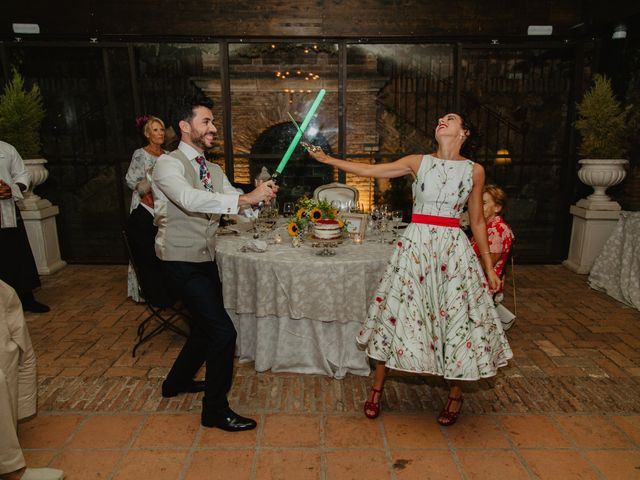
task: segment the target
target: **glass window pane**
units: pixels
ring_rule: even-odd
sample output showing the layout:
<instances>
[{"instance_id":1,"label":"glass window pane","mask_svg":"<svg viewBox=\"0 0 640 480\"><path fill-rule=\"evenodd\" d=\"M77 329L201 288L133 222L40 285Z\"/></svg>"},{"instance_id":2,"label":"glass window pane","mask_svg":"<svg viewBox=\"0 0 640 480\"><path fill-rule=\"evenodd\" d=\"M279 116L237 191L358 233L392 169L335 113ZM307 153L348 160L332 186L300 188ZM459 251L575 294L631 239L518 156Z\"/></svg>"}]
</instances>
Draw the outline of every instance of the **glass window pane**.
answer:
<instances>
[{"instance_id":1,"label":"glass window pane","mask_svg":"<svg viewBox=\"0 0 640 480\"><path fill-rule=\"evenodd\" d=\"M304 140L324 146L330 152L337 153L338 137L337 46L333 44L269 43L254 43L250 44L231 44L229 52L234 156L234 182L241 184L251 184L264 166L273 174L297 131L291 117L301 125L320 89L325 88L327 93L305 132ZM294 200L304 194L311 195L317 186L333 181L333 170L311 159L302 147L298 145L284 170L279 195L281 202Z\"/></svg>"},{"instance_id":2,"label":"glass window pane","mask_svg":"<svg viewBox=\"0 0 640 480\"><path fill-rule=\"evenodd\" d=\"M365 45L348 45L347 56L347 144L348 156L352 161L369 162L385 162L406 154L431 152L434 148L433 131L437 118L453 107L453 50L451 45L401 45L387 44ZM367 209L375 202L389 202L392 196L400 201L403 197L395 192L408 191L407 179L379 180L364 179L348 174L346 182L358 188L361 200Z\"/></svg>"},{"instance_id":3,"label":"glass window pane","mask_svg":"<svg viewBox=\"0 0 640 480\"><path fill-rule=\"evenodd\" d=\"M221 99L219 44L143 44L135 46L138 87L142 114L151 114L163 119L168 130L166 148L174 149L179 140L179 128L173 124L173 104L181 97L201 92L214 101L213 112L217 133L214 146L207 153L209 159L220 165L224 170L224 134L222 122L223 103Z\"/></svg>"}]
</instances>

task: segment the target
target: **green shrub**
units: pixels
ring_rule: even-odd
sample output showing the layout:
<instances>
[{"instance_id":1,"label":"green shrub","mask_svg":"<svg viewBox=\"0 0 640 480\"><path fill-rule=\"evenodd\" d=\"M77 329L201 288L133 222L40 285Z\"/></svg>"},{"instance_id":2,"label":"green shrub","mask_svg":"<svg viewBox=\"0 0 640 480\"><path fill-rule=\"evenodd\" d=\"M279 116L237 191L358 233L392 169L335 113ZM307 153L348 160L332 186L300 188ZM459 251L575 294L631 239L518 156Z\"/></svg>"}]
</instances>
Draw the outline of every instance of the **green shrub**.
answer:
<instances>
[{"instance_id":1,"label":"green shrub","mask_svg":"<svg viewBox=\"0 0 640 480\"><path fill-rule=\"evenodd\" d=\"M13 68L12 80L5 86L4 94L0 96L0 140L4 141L13 145L23 158L33 158L39 155L41 144L39 131L45 112L39 87L34 84L30 91L25 91L24 81L17 69Z\"/></svg>"},{"instance_id":2,"label":"green shrub","mask_svg":"<svg viewBox=\"0 0 640 480\"><path fill-rule=\"evenodd\" d=\"M626 144L627 138L627 132L626 113L614 96L609 78L598 74L594 76L594 84L586 93L577 106L578 119L575 125L581 136L582 140L578 153L585 158L623 158L627 152Z\"/></svg>"}]
</instances>

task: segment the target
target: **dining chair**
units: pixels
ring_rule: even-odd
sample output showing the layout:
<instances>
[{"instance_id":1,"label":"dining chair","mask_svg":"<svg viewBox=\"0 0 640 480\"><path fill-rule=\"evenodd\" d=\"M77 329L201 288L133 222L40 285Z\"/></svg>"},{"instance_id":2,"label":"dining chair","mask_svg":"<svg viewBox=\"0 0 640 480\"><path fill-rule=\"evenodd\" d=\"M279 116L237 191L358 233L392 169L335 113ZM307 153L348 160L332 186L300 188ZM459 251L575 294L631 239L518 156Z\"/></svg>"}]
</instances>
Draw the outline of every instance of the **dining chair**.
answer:
<instances>
[{"instance_id":1,"label":"dining chair","mask_svg":"<svg viewBox=\"0 0 640 480\"><path fill-rule=\"evenodd\" d=\"M176 323L183 319L189 323L190 317L183 307L170 292L162 294L155 284L152 288L148 283L149 279L148 275L142 275L138 267L137 256L134 252L126 230L122 230L122 235L129 259L138 281L139 294L149 314L138 324L136 340L131 356L135 357L136 351L141 345L165 330L169 330L188 338L188 332ZM158 325L153 325L154 321Z\"/></svg>"},{"instance_id":2,"label":"dining chair","mask_svg":"<svg viewBox=\"0 0 640 480\"><path fill-rule=\"evenodd\" d=\"M313 195L314 199L321 200L344 202L353 201L356 206L359 198L359 192L355 187L341 183L334 182L328 184L322 185L316 188Z\"/></svg>"}]
</instances>

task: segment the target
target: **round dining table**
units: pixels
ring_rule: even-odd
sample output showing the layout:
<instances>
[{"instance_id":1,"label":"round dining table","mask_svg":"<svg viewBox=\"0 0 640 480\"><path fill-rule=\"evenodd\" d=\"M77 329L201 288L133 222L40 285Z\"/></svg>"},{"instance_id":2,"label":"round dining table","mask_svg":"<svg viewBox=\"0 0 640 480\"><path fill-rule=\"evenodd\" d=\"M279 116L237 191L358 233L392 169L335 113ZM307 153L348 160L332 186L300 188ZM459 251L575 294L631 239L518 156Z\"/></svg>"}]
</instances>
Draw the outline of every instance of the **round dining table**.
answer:
<instances>
[{"instance_id":1,"label":"round dining table","mask_svg":"<svg viewBox=\"0 0 640 480\"><path fill-rule=\"evenodd\" d=\"M255 362L255 371L291 372L327 375L336 378L342 378L347 374L368 375L370 371L368 358L355 339L367 314L368 307L394 247L390 244L368 241L356 245L349 239L345 239L333 249L334 256L321 256L317 254L321 249L311 240L305 240L301 246L295 248L283 227L268 236L265 251L255 251L255 242L250 233L222 235L216 239L216 260L222 281L225 306L238 331L237 350L241 362Z\"/></svg>"}]
</instances>

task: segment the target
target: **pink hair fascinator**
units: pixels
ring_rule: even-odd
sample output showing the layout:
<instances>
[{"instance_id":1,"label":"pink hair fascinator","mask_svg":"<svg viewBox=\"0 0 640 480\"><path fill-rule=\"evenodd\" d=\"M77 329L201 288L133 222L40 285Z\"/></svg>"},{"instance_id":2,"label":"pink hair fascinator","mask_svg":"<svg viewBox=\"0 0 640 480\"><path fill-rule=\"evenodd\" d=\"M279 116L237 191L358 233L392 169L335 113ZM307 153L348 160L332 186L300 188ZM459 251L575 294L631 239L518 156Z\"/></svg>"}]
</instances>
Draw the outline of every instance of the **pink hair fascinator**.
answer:
<instances>
[{"instance_id":1,"label":"pink hair fascinator","mask_svg":"<svg viewBox=\"0 0 640 480\"><path fill-rule=\"evenodd\" d=\"M135 119L135 123L136 129L142 131L147 122L149 121L150 117L149 115L142 115L144 116L140 116Z\"/></svg>"}]
</instances>

